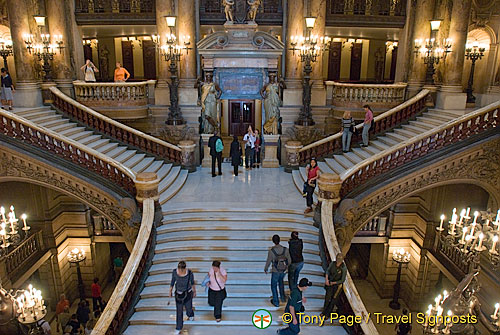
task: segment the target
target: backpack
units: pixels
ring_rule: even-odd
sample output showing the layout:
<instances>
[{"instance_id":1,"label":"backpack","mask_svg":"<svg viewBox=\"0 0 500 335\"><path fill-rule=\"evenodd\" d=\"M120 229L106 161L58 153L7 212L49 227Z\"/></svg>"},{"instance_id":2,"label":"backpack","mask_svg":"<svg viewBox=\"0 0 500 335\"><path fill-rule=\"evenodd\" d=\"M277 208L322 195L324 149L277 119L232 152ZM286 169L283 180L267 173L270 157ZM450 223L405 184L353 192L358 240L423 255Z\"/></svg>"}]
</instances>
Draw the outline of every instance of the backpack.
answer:
<instances>
[{"instance_id":1,"label":"backpack","mask_svg":"<svg viewBox=\"0 0 500 335\"><path fill-rule=\"evenodd\" d=\"M271 250L275 256L275 261L274 259L273 265L278 272L283 273L288 269L288 260L286 256L285 256L287 248L283 246L283 251L281 255L278 255L275 250L276 249L271 249Z\"/></svg>"},{"instance_id":2,"label":"backpack","mask_svg":"<svg viewBox=\"0 0 500 335\"><path fill-rule=\"evenodd\" d=\"M216 142L215 148L217 153L219 153L223 151L224 147L222 140L219 137Z\"/></svg>"}]
</instances>

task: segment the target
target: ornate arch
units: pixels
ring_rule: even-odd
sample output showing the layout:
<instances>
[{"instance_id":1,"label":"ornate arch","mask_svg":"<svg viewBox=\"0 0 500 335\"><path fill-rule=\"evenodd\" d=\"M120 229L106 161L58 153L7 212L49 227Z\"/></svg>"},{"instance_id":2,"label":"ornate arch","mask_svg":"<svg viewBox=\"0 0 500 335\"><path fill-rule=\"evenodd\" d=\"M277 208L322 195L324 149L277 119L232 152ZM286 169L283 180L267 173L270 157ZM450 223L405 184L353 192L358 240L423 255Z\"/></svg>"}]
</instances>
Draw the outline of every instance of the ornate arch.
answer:
<instances>
[{"instance_id":1,"label":"ornate arch","mask_svg":"<svg viewBox=\"0 0 500 335\"><path fill-rule=\"evenodd\" d=\"M57 191L73 197L92 208L113 223L119 230L125 239L127 247L130 251L133 246L139 228L130 224L130 220L133 215L135 210L129 205L131 201L135 203L133 199L123 197L111 191L106 191L103 187L99 187L94 184L58 168L35 159L5 146L0 146L0 182L15 181L19 181L37 184Z\"/></svg>"}]
</instances>

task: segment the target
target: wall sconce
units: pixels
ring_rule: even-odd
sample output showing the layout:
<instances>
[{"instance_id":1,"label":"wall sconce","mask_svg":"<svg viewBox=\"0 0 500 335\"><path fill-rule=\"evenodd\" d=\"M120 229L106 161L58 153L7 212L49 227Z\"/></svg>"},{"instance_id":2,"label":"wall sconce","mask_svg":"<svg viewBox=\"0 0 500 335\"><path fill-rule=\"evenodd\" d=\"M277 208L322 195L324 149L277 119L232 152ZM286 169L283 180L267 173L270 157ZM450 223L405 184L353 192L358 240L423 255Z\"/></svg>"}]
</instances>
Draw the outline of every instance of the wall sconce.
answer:
<instances>
[{"instance_id":1,"label":"wall sconce","mask_svg":"<svg viewBox=\"0 0 500 335\"><path fill-rule=\"evenodd\" d=\"M39 27L45 26L45 21L46 17L41 15L34 15L34 18L36 22Z\"/></svg>"},{"instance_id":2,"label":"wall sconce","mask_svg":"<svg viewBox=\"0 0 500 335\"><path fill-rule=\"evenodd\" d=\"M166 22L168 27L169 27L171 35L172 34L174 34L174 29L176 25L176 16L165 16Z\"/></svg>"},{"instance_id":3,"label":"wall sconce","mask_svg":"<svg viewBox=\"0 0 500 335\"><path fill-rule=\"evenodd\" d=\"M315 24L316 17L305 17L306 27L306 28L311 29L313 29Z\"/></svg>"}]
</instances>

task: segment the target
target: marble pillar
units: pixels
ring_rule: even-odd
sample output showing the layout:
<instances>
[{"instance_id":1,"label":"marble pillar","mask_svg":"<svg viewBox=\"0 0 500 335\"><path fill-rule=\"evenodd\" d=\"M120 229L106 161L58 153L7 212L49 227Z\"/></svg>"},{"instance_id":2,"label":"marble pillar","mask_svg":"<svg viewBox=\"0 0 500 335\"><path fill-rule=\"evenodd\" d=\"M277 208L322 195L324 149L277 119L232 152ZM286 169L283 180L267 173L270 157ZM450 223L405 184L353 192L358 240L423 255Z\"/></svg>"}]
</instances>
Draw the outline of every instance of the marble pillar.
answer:
<instances>
[{"instance_id":1,"label":"marble pillar","mask_svg":"<svg viewBox=\"0 0 500 335\"><path fill-rule=\"evenodd\" d=\"M169 90L167 82L170 76L168 69L169 63L165 61L162 57L159 57L158 74L158 80L155 95L155 105L169 105L170 101ZM161 0L156 2L156 21L157 33L160 37L161 44L165 43L166 34L170 34L170 30L166 22L165 16L171 15L175 15L174 0ZM168 111L164 112L168 114Z\"/></svg>"},{"instance_id":2,"label":"marble pillar","mask_svg":"<svg viewBox=\"0 0 500 335\"><path fill-rule=\"evenodd\" d=\"M79 69L85 62L84 56L82 36L81 36L78 25L77 26L75 15L75 1L65 1L64 4L67 20L67 24L68 44L66 50L69 52L75 77L79 80L84 80L84 73ZM98 68L99 64L99 60L95 58L94 63Z\"/></svg>"},{"instance_id":3,"label":"marble pillar","mask_svg":"<svg viewBox=\"0 0 500 335\"><path fill-rule=\"evenodd\" d=\"M297 106L302 104L302 90L301 86L302 66L298 52L293 53L293 51L289 50L292 47L291 42L291 36L303 36L305 33L304 8L304 4L303 0L288 0L287 16L287 28L286 55L285 76L287 88L284 92L283 101L284 105L293 105Z\"/></svg>"},{"instance_id":4,"label":"marble pillar","mask_svg":"<svg viewBox=\"0 0 500 335\"><path fill-rule=\"evenodd\" d=\"M409 78L408 79L408 74L412 60L415 54L414 54L411 41L415 38L413 37L414 31L412 24L416 14L414 6L407 6L406 13L406 19L405 26L400 30L398 38L398 49L396 67L395 78L394 82L407 82Z\"/></svg>"},{"instance_id":5,"label":"marble pillar","mask_svg":"<svg viewBox=\"0 0 500 335\"><path fill-rule=\"evenodd\" d=\"M65 48L55 54L52 63L52 75L60 90L68 96L74 97L72 82L74 78L74 70L71 65L68 32L66 19L65 6L61 4L59 0L47 0L46 5L48 17L48 31L51 37L51 42L55 43L57 35L62 35L63 45ZM82 45L78 46L83 49Z\"/></svg>"},{"instance_id":6,"label":"marble pillar","mask_svg":"<svg viewBox=\"0 0 500 335\"><path fill-rule=\"evenodd\" d=\"M445 71L443 77L443 82L437 97L437 107L445 109L465 109L466 103L466 95L463 91L462 84L463 69L465 57L465 48L467 37L472 0L453 0L453 5L448 38L452 39L452 48L446 59Z\"/></svg>"},{"instance_id":7,"label":"marble pillar","mask_svg":"<svg viewBox=\"0 0 500 335\"><path fill-rule=\"evenodd\" d=\"M29 53L25 45L23 35L31 32L27 4L25 0L19 0L17 1L7 1L7 8L9 19L11 36L13 43L13 50L17 82L15 87L16 91L14 95L14 106L19 107L34 107L42 105L41 91L37 82L34 67L34 59Z\"/></svg>"},{"instance_id":8,"label":"marble pillar","mask_svg":"<svg viewBox=\"0 0 500 335\"><path fill-rule=\"evenodd\" d=\"M299 161L300 155L300 151L303 147L302 143L298 141L288 141L285 145L287 164L285 170L285 171L290 172L294 169L298 169L299 168L300 160Z\"/></svg>"},{"instance_id":9,"label":"marble pillar","mask_svg":"<svg viewBox=\"0 0 500 335\"><path fill-rule=\"evenodd\" d=\"M413 38L410 44L410 50L414 50L414 39L420 39L424 40L430 37L431 30L430 27L430 21L433 17L434 4L435 0L417 0L415 10ZM411 59L408 80L408 93L410 97L416 95L421 88L425 81L426 69L427 68L420 56L414 54Z\"/></svg>"},{"instance_id":10,"label":"marble pillar","mask_svg":"<svg viewBox=\"0 0 500 335\"><path fill-rule=\"evenodd\" d=\"M324 54L317 58L317 62L313 63L313 71L311 75L313 81L311 101L311 105L318 106L326 106L326 88L324 84L323 78L323 57L327 56ZM321 36L325 36L326 12L326 6L327 0L311 0L310 5L311 16L316 17L315 25L312 31L313 35Z\"/></svg>"},{"instance_id":11,"label":"marble pillar","mask_svg":"<svg viewBox=\"0 0 500 335\"><path fill-rule=\"evenodd\" d=\"M179 105L196 105L197 101L197 91L194 87L196 80L197 65L196 60L196 45L195 41L196 29L195 0L184 0L179 2L178 15L178 36L180 44L183 45L189 35L190 38L188 47L193 48L187 52L183 52L179 66L179 76L180 80L179 93Z\"/></svg>"}]
</instances>

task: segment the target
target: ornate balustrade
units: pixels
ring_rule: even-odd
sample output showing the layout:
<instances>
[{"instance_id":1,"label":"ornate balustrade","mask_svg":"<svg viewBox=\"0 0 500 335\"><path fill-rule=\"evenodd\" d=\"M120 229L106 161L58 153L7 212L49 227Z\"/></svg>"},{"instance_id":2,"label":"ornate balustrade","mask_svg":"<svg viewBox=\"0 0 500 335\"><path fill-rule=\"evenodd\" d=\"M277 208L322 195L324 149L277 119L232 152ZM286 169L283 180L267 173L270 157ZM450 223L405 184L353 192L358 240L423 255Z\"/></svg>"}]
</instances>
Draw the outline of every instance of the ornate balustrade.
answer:
<instances>
[{"instance_id":1,"label":"ornate balustrade","mask_svg":"<svg viewBox=\"0 0 500 335\"><path fill-rule=\"evenodd\" d=\"M164 141L127 126L101 114L67 96L55 87L50 87L54 105L59 111L91 128L112 138L164 160L179 163L181 162L181 148Z\"/></svg>"},{"instance_id":2,"label":"ornate balustrade","mask_svg":"<svg viewBox=\"0 0 500 335\"><path fill-rule=\"evenodd\" d=\"M3 261L5 262L5 267L7 274L9 274L11 282L17 278L16 273L18 273L25 270L25 265L29 264L37 260L45 249L42 236L42 230L38 230L40 231L35 232L19 245L14 249L8 253Z\"/></svg>"},{"instance_id":3,"label":"ornate balustrade","mask_svg":"<svg viewBox=\"0 0 500 335\"><path fill-rule=\"evenodd\" d=\"M150 24L155 22L155 0L75 0L75 9L76 19L78 24L102 24L105 20L106 22L121 23L136 24L140 23L145 24Z\"/></svg>"},{"instance_id":4,"label":"ornate balustrade","mask_svg":"<svg viewBox=\"0 0 500 335\"><path fill-rule=\"evenodd\" d=\"M435 251L441 255L447 258L447 260L457 267L462 273L462 275L469 273L473 270L475 262L479 262L479 259L474 259L474 257L480 257L480 253L464 253L459 246L456 246L454 242L454 237L449 236L443 236L440 234L436 234ZM451 243L445 243L444 239L451 239Z\"/></svg>"},{"instance_id":5,"label":"ornate balustrade","mask_svg":"<svg viewBox=\"0 0 500 335\"><path fill-rule=\"evenodd\" d=\"M148 272L147 267L149 256L154 252L153 248L153 244L155 233L154 228L155 206L154 200L152 198L144 200L143 205L142 220L139 232L131 254L117 285L91 335L113 335L118 334L126 319L127 314L133 307L133 299L140 289L141 277Z\"/></svg>"},{"instance_id":6,"label":"ornate balustrade","mask_svg":"<svg viewBox=\"0 0 500 335\"><path fill-rule=\"evenodd\" d=\"M136 191L134 184L135 178L135 173L123 165L92 149L90 149L71 139L63 138L58 134L48 129L41 128L37 125L14 114L0 109L0 133L11 138L40 149L79 166L86 170L93 172L112 182L127 191L130 195L135 195Z\"/></svg>"},{"instance_id":7,"label":"ornate balustrade","mask_svg":"<svg viewBox=\"0 0 500 335\"><path fill-rule=\"evenodd\" d=\"M358 231L356 235L359 236L385 236L386 234L387 224L388 218L385 216L376 216L368 223Z\"/></svg>"},{"instance_id":8,"label":"ornate balustrade","mask_svg":"<svg viewBox=\"0 0 500 335\"><path fill-rule=\"evenodd\" d=\"M99 236L102 235L119 235L120 233L119 229L110 221L103 216L99 214L94 214L93 216L92 214L93 226L94 234Z\"/></svg>"},{"instance_id":9,"label":"ornate balustrade","mask_svg":"<svg viewBox=\"0 0 500 335\"><path fill-rule=\"evenodd\" d=\"M425 107L425 100L430 91L423 90L414 97L374 118L374 127L369 131L373 134L379 134L389 130L413 118L418 114L422 112ZM327 155L331 155L335 152L341 150L342 146L342 132L332 135L321 140L310 144L302 148L299 152L299 161L303 165L313 157L319 158ZM357 132L353 135L351 140L353 143L361 141L361 134L363 123L356 125Z\"/></svg>"},{"instance_id":10,"label":"ornate balustrade","mask_svg":"<svg viewBox=\"0 0 500 335\"><path fill-rule=\"evenodd\" d=\"M332 81L326 81L325 83L327 87L327 102L337 107L361 107L366 104L369 104L373 107L392 107L396 106L404 101L407 84L405 83L387 84L367 84L343 83Z\"/></svg>"},{"instance_id":11,"label":"ornate balustrade","mask_svg":"<svg viewBox=\"0 0 500 335\"><path fill-rule=\"evenodd\" d=\"M357 187L365 183L370 179L381 175L434 152L453 144L467 139L483 132L497 128L500 124L500 101L491 104L426 132L379 153L370 158L359 163L347 170L340 176L343 181L341 192L341 197L344 197Z\"/></svg>"},{"instance_id":12,"label":"ornate balustrade","mask_svg":"<svg viewBox=\"0 0 500 335\"><path fill-rule=\"evenodd\" d=\"M327 14L326 19L327 25L349 24L362 26L397 27L403 27L405 23L406 9L406 0L329 0L327 3Z\"/></svg>"}]
</instances>

